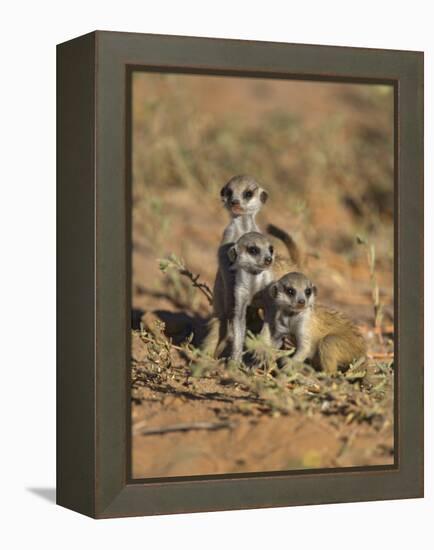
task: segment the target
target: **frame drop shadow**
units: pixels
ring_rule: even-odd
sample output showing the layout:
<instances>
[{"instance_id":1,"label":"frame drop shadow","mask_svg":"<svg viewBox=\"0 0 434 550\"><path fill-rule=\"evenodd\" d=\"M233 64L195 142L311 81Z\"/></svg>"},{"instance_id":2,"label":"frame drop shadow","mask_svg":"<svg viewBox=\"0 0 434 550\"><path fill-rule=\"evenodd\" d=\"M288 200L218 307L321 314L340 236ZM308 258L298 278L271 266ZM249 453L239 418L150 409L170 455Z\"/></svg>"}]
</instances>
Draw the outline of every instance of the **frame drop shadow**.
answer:
<instances>
[{"instance_id":1,"label":"frame drop shadow","mask_svg":"<svg viewBox=\"0 0 434 550\"><path fill-rule=\"evenodd\" d=\"M53 504L56 504L56 489L52 487L42 487L44 488L36 487L27 487L26 490Z\"/></svg>"}]
</instances>

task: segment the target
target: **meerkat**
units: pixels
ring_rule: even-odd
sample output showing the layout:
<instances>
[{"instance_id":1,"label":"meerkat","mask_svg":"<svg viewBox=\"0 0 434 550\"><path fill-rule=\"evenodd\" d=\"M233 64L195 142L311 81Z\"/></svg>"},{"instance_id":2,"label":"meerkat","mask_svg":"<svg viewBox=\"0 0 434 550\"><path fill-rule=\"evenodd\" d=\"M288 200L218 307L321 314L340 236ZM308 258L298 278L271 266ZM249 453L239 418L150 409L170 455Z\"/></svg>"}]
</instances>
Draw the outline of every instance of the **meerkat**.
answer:
<instances>
[{"instance_id":1,"label":"meerkat","mask_svg":"<svg viewBox=\"0 0 434 550\"><path fill-rule=\"evenodd\" d=\"M220 190L220 197L224 208L228 211L230 218L229 223L224 230L217 255L218 267L213 290L213 317L208 325L208 333L201 346L203 351L216 355L218 343L222 341L218 334L223 330L219 319L224 318L228 300L230 301L232 276L229 272L227 253L230 247L238 241L240 237L249 232L260 232L255 220L256 216L268 199L268 194L253 177L245 175L239 175L231 178Z\"/></svg>"},{"instance_id":2,"label":"meerkat","mask_svg":"<svg viewBox=\"0 0 434 550\"><path fill-rule=\"evenodd\" d=\"M241 361L246 330L246 316L247 308L252 302L255 296L274 280L271 270L274 257L274 250L268 239L259 232L250 232L241 236L235 244L225 245L226 249L221 248L220 255L220 261L226 272L226 283L223 296L214 296L222 308L218 309L219 331L216 353L217 358L229 343L232 347L230 357L237 362ZM226 258L222 257L224 252Z\"/></svg>"},{"instance_id":3,"label":"meerkat","mask_svg":"<svg viewBox=\"0 0 434 550\"><path fill-rule=\"evenodd\" d=\"M291 360L302 362L309 360L316 366L331 374L335 374L340 366L347 366L355 360L366 356L366 344L363 337L356 326L347 318L338 312L316 304L317 288L303 273L293 272L284 276L277 281L270 284L265 291L267 297L265 301L265 320L262 334L266 336L275 348L281 349L285 336L294 339L296 350Z\"/></svg>"},{"instance_id":4,"label":"meerkat","mask_svg":"<svg viewBox=\"0 0 434 550\"><path fill-rule=\"evenodd\" d=\"M268 199L268 194L251 176L240 175L232 178L221 188L220 195L224 206L228 211L231 219L224 231L218 251L218 268L214 285L213 297L213 308L215 317L220 318L225 307L224 301L230 293L226 292L226 287L230 286L230 279L227 261L227 250L245 234L251 232L260 232L255 220L257 214Z\"/></svg>"}]
</instances>

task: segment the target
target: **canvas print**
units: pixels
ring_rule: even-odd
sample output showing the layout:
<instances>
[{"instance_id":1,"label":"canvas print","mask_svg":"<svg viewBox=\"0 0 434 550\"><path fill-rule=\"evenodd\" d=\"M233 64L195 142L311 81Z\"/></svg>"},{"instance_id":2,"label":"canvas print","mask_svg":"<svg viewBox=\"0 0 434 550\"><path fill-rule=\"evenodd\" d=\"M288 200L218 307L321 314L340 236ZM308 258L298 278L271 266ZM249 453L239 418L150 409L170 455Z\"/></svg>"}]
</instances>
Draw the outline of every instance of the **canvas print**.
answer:
<instances>
[{"instance_id":1,"label":"canvas print","mask_svg":"<svg viewBox=\"0 0 434 550\"><path fill-rule=\"evenodd\" d=\"M131 475L133 479L173 478L230 474L244 474L361 467L393 467L396 457L394 382L394 89L384 85L147 72L137 70L131 74L131 194L132 198L131 341Z\"/></svg>"}]
</instances>

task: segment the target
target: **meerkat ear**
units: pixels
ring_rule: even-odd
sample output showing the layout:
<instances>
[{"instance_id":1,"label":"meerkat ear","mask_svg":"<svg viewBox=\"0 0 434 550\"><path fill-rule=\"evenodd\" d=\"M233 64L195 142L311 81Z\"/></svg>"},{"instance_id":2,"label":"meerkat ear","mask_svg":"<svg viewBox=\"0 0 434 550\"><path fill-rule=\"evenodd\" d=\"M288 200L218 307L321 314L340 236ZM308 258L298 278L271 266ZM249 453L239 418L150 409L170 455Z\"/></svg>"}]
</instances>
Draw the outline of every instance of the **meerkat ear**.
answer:
<instances>
[{"instance_id":1,"label":"meerkat ear","mask_svg":"<svg viewBox=\"0 0 434 550\"><path fill-rule=\"evenodd\" d=\"M269 292L270 296L274 299L277 297L278 291L278 284L276 283L272 283L269 288Z\"/></svg>"},{"instance_id":2,"label":"meerkat ear","mask_svg":"<svg viewBox=\"0 0 434 550\"><path fill-rule=\"evenodd\" d=\"M267 201L268 197L268 193L266 191L262 190L261 189L260 195L260 199L263 204Z\"/></svg>"},{"instance_id":3,"label":"meerkat ear","mask_svg":"<svg viewBox=\"0 0 434 550\"><path fill-rule=\"evenodd\" d=\"M317 287L315 286L313 286L312 289L313 294L316 296L317 296Z\"/></svg>"},{"instance_id":4,"label":"meerkat ear","mask_svg":"<svg viewBox=\"0 0 434 550\"><path fill-rule=\"evenodd\" d=\"M234 245L230 247L227 253L229 259L231 263L234 263L237 257L237 253L236 246Z\"/></svg>"}]
</instances>

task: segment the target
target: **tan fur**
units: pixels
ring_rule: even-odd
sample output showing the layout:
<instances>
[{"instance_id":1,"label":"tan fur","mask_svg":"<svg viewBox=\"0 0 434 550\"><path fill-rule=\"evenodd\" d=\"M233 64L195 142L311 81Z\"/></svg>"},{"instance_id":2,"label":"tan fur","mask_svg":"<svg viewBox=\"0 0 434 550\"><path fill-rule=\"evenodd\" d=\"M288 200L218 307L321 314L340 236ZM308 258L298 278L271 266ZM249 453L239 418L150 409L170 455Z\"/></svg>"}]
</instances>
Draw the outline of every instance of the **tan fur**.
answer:
<instances>
[{"instance_id":1,"label":"tan fur","mask_svg":"<svg viewBox=\"0 0 434 550\"><path fill-rule=\"evenodd\" d=\"M310 327L310 336L313 348L317 351L313 357L313 363L328 373L336 373L339 366L347 366L355 360L365 356L366 354L366 342L356 326L347 318L339 312L320 306L315 306L311 320Z\"/></svg>"}]
</instances>

